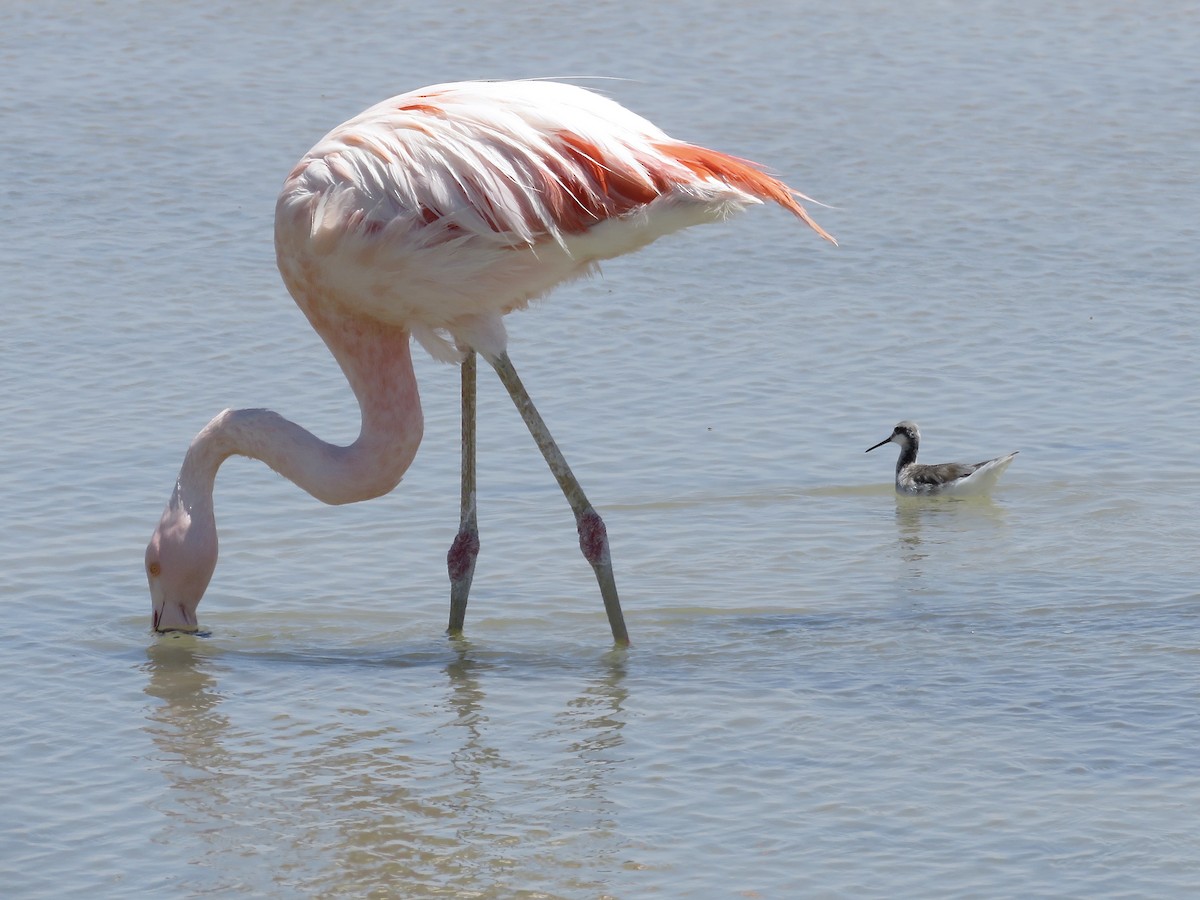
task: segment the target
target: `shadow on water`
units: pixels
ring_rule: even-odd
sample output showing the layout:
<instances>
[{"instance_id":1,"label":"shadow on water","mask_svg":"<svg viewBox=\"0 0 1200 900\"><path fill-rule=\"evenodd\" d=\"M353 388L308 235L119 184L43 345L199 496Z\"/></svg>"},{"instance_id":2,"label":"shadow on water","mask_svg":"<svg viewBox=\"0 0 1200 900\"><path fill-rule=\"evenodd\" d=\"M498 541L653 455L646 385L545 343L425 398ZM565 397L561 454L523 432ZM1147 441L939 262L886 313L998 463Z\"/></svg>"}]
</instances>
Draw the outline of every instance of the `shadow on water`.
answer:
<instances>
[{"instance_id":1,"label":"shadow on water","mask_svg":"<svg viewBox=\"0 0 1200 900\"><path fill-rule=\"evenodd\" d=\"M587 659L489 649L457 637L438 647L387 653L329 649L280 652L234 649L191 636L160 638L147 649L146 724L167 788L158 805L167 822L159 839L166 845L188 848L189 865L175 886L195 890L227 890L263 880L263 865L275 883L308 891L467 891L473 896L505 896L523 886L505 882L522 869L512 861L524 855L536 871L560 873L576 889L600 891L577 866L577 853L593 857L588 872L619 865L620 841L608 789L621 761L626 713L626 652L617 650ZM270 834L289 836L269 859L246 852ZM565 694L530 686L533 681L567 687ZM525 714L522 699L533 688L534 715ZM309 679L314 667L345 669ZM548 842L547 830L566 836Z\"/></svg>"}]
</instances>

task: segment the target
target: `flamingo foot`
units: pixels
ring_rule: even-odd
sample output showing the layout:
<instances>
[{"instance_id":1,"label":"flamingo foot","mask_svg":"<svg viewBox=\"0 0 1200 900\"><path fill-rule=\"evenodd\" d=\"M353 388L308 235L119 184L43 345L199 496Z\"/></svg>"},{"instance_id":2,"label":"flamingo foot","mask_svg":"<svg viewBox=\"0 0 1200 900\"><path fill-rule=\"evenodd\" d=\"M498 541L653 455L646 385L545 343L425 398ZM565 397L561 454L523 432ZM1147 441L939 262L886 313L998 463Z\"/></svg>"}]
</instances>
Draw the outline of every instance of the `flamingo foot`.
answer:
<instances>
[{"instance_id":1,"label":"flamingo foot","mask_svg":"<svg viewBox=\"0 0 1200 900\"><path fill-rule=\"evenodd\" d=\"M447 555L447 564L451 585L450 613L448 631L452 634L457 634L463 630L468 599L480 546L477 526L473 518L464 529L459 531Z\"/></svg>"},{"instance_id":2,"label":"flamingo foot","mask_svg":"<svg viewBox=\"0 0 1200 900\"><path fill-rule=\"evenodd\" d=\"M468 349L461 365L462 393L462 456L460 529L447 554L447 564L451 587L450 610L448 630L450 634L459 634L463 631L470 588L480 547L476 507L476 354Z\"/></svg>"},{"instance_id":3,"label":"flamingo foot","mask_svg":"<svg viewBox=\"0 0 1200 900\"><path fill-rule=\"evenodd\" d=\"M628 646L630 642L616 588L606 527L599 513L589 505L576 515L581 552L594 569L615 642L622 646Z\"/></svg>"}]
</instances>

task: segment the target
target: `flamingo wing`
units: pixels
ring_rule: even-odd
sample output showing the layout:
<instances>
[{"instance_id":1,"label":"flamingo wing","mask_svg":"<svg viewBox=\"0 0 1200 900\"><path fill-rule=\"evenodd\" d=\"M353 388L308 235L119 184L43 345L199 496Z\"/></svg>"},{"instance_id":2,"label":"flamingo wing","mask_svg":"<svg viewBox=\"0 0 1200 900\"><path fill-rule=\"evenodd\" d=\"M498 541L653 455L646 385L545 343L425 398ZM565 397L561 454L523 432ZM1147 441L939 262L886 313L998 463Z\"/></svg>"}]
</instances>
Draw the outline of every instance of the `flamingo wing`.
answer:
<instances>
[{"instance_id":1,"label":"flamingo wing","mask_svg":"<svg viewBox=\"0 0 1200 900\"><path fill-rule=\"evenodd\" d=\"M786 207L828 240L834 240L810 218L791 189L746 160L674 140L647 120L594 92L550 81L498 82L479 82L439 85L395 97L368 109L331 132L308 153L288 178L297 199L312 193L324 199L312 221L314 238L325 228L344 235L348 224L367 234L397 228L429 245L470 236L506 247L528 247L551 240L561 244L607 220L626 217L665 197L720 207L720 215L766 199Z\"/></svg>"}]
</instances>

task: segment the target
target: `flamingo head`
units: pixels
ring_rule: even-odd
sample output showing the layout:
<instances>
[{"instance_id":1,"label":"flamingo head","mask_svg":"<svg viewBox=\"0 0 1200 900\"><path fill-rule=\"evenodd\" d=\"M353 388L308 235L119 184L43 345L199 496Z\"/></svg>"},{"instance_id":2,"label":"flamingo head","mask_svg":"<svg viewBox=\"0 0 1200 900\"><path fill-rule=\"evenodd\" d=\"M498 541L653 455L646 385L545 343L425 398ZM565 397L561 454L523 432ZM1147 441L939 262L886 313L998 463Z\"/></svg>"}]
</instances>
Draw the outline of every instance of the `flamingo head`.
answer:
<instances>
[{"instance_id":1,"label":"flamingo head","mask_svg":"<svg viewBox=\"0 0 1200 900\"><path fill-rule=\"evenodd\" d=\"M193 632L199 629L195 611L214 572L218 555L217 532L211 511L203 512L180 502L178 491L167 506L146 550L145 563L152 603L152 629L157 632L180 631Z\"/></svg>"}]
</instances>

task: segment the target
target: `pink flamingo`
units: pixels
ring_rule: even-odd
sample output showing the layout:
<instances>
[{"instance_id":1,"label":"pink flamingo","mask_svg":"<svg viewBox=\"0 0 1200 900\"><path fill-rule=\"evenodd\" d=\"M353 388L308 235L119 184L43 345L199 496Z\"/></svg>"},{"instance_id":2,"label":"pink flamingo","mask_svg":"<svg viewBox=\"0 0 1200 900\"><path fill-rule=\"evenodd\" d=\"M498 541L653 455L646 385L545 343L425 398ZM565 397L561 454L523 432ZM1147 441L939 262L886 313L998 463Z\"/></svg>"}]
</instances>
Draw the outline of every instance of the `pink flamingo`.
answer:
<instances>
[{"instance_id":1,"label":"pink flamingo","mask_svg":"<svg viewBox=\"0 0 1200 900\"><path fill-rule=\"evenodd\" d=\"M628 253L683 227L720 220L750 204L773 200L832 242L795 199L809 199L744 160L674 139L617 103L579 87L544 81L443 84L400 95L368 109L323 137L288 174L276 206L275 233L278 266L288 290L339 363L361 407L360 435L350 446L333 446L269 409L223 410L193 440L145 556L154 631L197 630L196 610L216 566L218 549L212 494L218 467L232 454L257 458L323 502L342 505L390 493L410 465L422 437L423 421L409 345L413 337L435 358L462 364L462 497L460 529L447 556L451 587L450 632L461 631L479 544L475 500L475 352L487 359L510 394L574 511L582 551L596 573L614 638L621 645L629 642L615 586L605 525L586 497L525 390L507 354L503 317L568 279L587 273L601 260Z\"/></svg>"}]
</instances>

